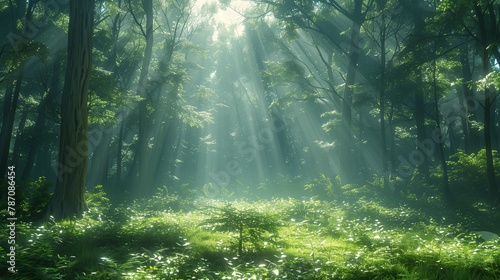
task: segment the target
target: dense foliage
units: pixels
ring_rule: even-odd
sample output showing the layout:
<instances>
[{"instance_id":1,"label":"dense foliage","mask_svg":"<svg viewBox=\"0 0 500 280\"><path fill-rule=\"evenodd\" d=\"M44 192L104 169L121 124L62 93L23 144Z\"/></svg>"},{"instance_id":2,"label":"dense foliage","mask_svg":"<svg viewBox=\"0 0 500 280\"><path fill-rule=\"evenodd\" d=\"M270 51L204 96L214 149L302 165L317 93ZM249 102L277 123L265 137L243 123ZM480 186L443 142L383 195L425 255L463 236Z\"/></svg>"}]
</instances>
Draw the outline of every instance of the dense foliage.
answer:
<instances>
[{"instance_id":1,"label":"dense foliage","mask_svg":"<svg viewBox=\"0 0 500 280\"><path fill-rule=\"evenodd\" d=\"M500 159L500 0L102 0L0 0L0 211L9 225L0 229L8 239L0 242L1 278L38 279L499 279Z\"/></svg>"},{"instance_id":2,"label":"dense foliage","mask_svg":"<svg viewBox=\"0 0 500 280\"><path fill-rule=\"evenodd\" d=\"M440 197L403 194L398 203L388 199L367 197L361 192L345 191L345 199L280 199L248 201L238 200L227 202L202 198L190 202L173 195L165 194L166 188L158 189L162 202L153 207L145 200L137 201L130 206L112 206L99 186L87 196L88 211L83 218L76 221L33 223L19 223L17 230L17 274L12 275L2 269L2 274L10 279L273 279L496 279L500 273L500 239L483 240L480 230L493 224L500 218L492 209L483 209L491 221L469 226L470 213L457 213L443 206ZM4 263L6 254L2 246L2 258ZM245 245L238 249L239 241ZM243 227L243 234L237 232Z\"/></svg>"}]
</instances>

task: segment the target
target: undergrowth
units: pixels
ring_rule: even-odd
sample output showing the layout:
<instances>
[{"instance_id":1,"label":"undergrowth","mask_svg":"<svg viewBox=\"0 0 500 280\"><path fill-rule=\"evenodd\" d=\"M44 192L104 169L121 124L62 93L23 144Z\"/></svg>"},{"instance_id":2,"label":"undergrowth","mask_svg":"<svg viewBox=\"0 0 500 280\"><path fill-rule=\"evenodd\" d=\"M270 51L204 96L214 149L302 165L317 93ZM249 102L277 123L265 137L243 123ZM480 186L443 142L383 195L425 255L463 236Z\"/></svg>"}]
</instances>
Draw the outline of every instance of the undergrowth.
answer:
<instances>
[{"instance_id":1,"label":"undergrowth","mask_svg":"<svg viewBox=\"0 0 500 280\"><path fill-rule=\"evenodd\" d=\"M500 279L500 245L498 240L483 241L473 230L487 230L476 228L457 222L457 218L440 205L440 199L432 196L415 198L408 194L397 203L366 196L367 190L376 184L364 186L359 190L352 186L336 188L333 181L321 178L331 183L331 192L345 191L347 195L327 200L279 198L253 201L238 200L226 201L201 198L188 201L170 193L167 188L160 189L156 196L121 205L112 205L101 186L87 193L88 212L80 220L59 222L51 221L40 224L19 221L16 228L16 274L7 273L6 265L7 246L5 241L0 248L2 268L0 278L17 279ZM1 236L7 236L7 228L1 228ZM498 217L498 213L491 212L491 218Z\"/></svg>"}]
</instances>

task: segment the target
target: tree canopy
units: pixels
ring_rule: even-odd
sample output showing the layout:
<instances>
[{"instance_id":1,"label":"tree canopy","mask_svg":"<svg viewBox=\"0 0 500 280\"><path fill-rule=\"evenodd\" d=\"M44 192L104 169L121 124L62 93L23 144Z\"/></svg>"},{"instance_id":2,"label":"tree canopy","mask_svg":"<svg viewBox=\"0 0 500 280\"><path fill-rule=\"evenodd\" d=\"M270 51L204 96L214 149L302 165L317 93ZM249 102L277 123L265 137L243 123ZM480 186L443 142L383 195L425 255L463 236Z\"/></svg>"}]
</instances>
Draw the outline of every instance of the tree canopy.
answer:
<instances>
[{"instance_id":1,"label":"tree canopy","mask_svg":"<svg viewBox=\"0 0 500 280\"><path fill-rule=\"evenodd\" d=\"M481 199L497 201L499 197L495 156L498 145L498 34L498 2L489 0L455 1L354 0L280 1L276 0L234 1L185 0L173 1L100 0L94 3L85 22L92 38L89 49L76 54L76 39L83 31L72 31L72 8L66 1L3 1L0 8L2 31L0 88L3 92L0 141L2 170L13 164L26 182L43 176L56 187L55 192L75 193L82 204L85 188L103 184L110 193L122 198L153 194L157 187L168 186L180 192L186 187L197 194L236 193L250 186L272 185L270 193L283 191L279 186L285 181L299 189L324 175L339 179L341 184L363 185L380 177L387 192L399 193L412 184L417 192L426 192L426 185L437 185L450 201L461 199L460 191L454 190L457 155L485 155L486 184L470 183ZM66 122L74 118L86 133L80 140L65 142L71 133ZM80 164L82 173L77 176L80 186L73 186L66 179ZM68 72L70 67L80 67L90 65L84 76ZM91 64L79 62L88 53L92 53ZM67 107L75 97L82 98L76 107ZM72 84L77 75L86 83ZM83 90L71 94L71 87ZM73 214L81 214L83 206Z\"/></svg>"}]
</instances>

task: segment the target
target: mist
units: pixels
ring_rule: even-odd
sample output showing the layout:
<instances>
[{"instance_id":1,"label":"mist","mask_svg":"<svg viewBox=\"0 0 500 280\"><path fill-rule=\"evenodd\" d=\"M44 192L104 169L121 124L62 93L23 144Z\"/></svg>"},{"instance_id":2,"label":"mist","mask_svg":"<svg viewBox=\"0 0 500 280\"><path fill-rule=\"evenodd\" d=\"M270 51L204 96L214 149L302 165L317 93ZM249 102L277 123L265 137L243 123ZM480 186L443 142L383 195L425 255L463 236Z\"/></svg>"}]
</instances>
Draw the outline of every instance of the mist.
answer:
<instances>
[{"instance_id":1,"label":"mist","mask_svg":"<svg viewBox=\"0 0 500 280\"><path fill-rule=\"evenodd\" d=\"M383 1L367 0L339 1L219 0L71 0L37 1L0 1L0 55L1 127L0 131L1 209L7 225L1 231L8 237L1 241L2 276L15 279L297 279L497 279L500 274L499 236L499 106L499 4L494 1Z\"/></svg>"}]
</instances>

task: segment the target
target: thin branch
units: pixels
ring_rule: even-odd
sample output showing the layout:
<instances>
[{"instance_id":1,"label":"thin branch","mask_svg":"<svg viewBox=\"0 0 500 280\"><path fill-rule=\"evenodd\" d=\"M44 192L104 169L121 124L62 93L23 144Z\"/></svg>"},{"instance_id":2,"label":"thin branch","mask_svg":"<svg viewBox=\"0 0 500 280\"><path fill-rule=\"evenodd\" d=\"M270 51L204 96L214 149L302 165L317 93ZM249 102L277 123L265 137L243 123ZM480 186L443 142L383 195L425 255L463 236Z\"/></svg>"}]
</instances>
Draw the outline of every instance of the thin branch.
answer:
<instances>
[{"instance_id":1,"label":"thin branch","mask_svg":"<svg viewBox=\"0 0 500 280\"><path fill-rule=\"evenodd\" d=\"M139 22L134 12L131 4L131 0L129 0L127 1L129 10L132 16L135 23L139 26L140 30L144 37L147 37L145 30L144 30L141 22Z\"/></svg>"}]
</instances>

